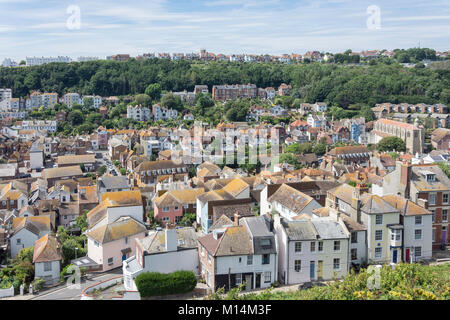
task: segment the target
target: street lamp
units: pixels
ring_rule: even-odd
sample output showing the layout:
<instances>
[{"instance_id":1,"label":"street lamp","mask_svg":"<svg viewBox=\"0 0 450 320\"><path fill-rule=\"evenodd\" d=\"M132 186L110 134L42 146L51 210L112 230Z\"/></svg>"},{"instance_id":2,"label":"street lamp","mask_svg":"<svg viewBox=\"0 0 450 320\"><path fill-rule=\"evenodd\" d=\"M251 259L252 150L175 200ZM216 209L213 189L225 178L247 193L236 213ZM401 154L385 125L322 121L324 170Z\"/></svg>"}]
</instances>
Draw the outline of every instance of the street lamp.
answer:
<instances>
[{"instance_id":1,"label":"street lamp","mask_svg":"<svg viewBox=\"0 0 450 320\"><path fill-rule=\"evenodd\" d=\"M78 247L75 247L75 259L77 259L77 255Z\"/></svg>"}]
</instances>

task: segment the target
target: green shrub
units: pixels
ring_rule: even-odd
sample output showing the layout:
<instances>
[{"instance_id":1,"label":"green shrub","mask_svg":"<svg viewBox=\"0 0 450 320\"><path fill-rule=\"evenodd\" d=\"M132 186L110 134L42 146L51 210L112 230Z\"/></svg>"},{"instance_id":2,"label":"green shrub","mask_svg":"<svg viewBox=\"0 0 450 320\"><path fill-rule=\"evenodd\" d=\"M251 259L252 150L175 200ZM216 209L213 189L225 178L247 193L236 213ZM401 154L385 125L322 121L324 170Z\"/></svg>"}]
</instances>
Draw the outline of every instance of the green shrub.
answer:
<instances>
[{"instance_id":1,"label":"green shrub","mask_svg":"<svg viewBox=\"0 0 450 320\"><path fill-rule=\"evenodd\" d=\"M191 271L177 271L172 273L166 274L155 272L147 272L139 274L135 279L136 285L141 296L142 297L146 297L166 295L186 293L192 291L196 286L197 282L195 274Z\"/></svg>"},{"instance_id":2,"label":"green shrub","mask_svg":"<svg viewBox=\"0 0 450 320\"><path fill-rule=\"evenodd\" d=\"M45 282L43 279L39 278L35 279L32 283L33 289L34 292L38 292L38 291L42 290L43 287Z\"/></svg>"}]
</instances>

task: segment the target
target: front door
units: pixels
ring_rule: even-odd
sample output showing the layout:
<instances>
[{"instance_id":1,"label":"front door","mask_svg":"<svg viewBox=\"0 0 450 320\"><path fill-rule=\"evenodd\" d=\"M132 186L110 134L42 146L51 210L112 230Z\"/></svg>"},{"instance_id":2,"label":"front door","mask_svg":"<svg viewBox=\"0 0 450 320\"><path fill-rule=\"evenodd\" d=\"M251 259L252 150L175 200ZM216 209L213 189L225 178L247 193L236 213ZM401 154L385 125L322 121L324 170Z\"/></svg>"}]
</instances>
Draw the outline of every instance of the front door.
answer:
<instances>
[{"instance_id":1,"label":"front door","mask_svg":"<svg viewBox=\"0 0 450 320\"><path fill-rule=\"evenodd\" d=\"M397 250L393 250L393 263L397 263Z\"/></svg>"},{"instance_id":2,"label":"front door","mask_svg":"<svg viewBox=\"0 0 450 320\"><path fill-rule=\"evenodd\" d=\"M123 254L122 257L122 261L127 260L127 254Z\"/></svg>"},{"instance_id":3,"label":"front door","mask_svg":"<svg viewBox=\"0 0 450 320\"><path fill-rule=\"evenodd\" d=\"M443 227L442 230L441 238L441 242L444 246L446 243L447 235L447 231L445 227Z\"/></svg>"},{"instance_id":4,"label":"front door","mask_svg":"<svg viewBox=\"0 0 450 320\"><path fill-rule=\"evenodd\" d=\"M315 263L316 262L312 261L310 263L310 279L313 280L315 279Z\"/></svg>"},{"instance_id":5,"label":"front door","mask_svg":"<svg viewBox=\"0 0 450 320\"><path fill-rule=\"evenodd\" d=\"M405 257L405 261L406 263L410 263L410 249L408 248L407 247Z\"/></svg>"},{"instance_id":6,"label":"front door","mask_svg":"<svg viewBox=\"0 0 450 320\"><path fill-rule=\"evenodd\" d=\"M257 289L261 287L261 273L257 273L256 275L255 284L255 288Z\"/></svg>"},{"instance_id":7,"label":"front door","mask_svg":"<svg viewBox=\"0 0 450 320\"><path fill-rule=\"evenodd\" d=\"M246 275L245 278L246 285L245 288L246 291L250 291L252 287L252 275Z\"/></svg>"},{"instance_id":8,"label":"front door","mask_svg":"<svg viewBox=\"0 0 450 320\"><path fill-rule=\"evenodd\" d=\"M319 280L321 280L323 277L323 262L324 261L320 260L318 262L318 275L317 275Z\"/></svg>"}]
</instances>

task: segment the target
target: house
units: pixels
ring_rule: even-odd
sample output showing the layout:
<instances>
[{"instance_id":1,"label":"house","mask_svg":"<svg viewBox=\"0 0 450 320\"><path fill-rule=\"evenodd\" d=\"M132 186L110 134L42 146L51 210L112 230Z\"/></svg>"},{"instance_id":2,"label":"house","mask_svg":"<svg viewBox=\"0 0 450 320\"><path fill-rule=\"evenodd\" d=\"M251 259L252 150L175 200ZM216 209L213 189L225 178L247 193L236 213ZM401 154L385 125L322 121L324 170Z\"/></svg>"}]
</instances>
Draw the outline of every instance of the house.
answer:
<instances>
[{"instance_id":1,"label":"house","mask_svg":"<svg viewBox=\"0 0 450 320\"><path fill-rule=\"evenodd\" d=\"M186 165L173 160L166 160L162 161L149 161L143 162L137 166L133 174L135 182L138 186L142 186L154 184L158 182L159 177L163 176L172 175L177 175L188 176L188 169Z\"/></svg>"},{"instance_id":2,"label":"house","mask_svg":"<svg viewBox=\"0 0 450 320\"><path fill-rule=\"evenodd\" d=\"M328 152L325 156L335 161L340 162L345 165L356 164L364 167L368 165L370 158L370 151L367 147L363 146L355 145L357 146L351 146L337 147Z\"/></svg>"},{"instance_id":3,"label":"house","mask_svg":"<svg viewBox=\"0 0 450 320\"><path fill-rule=\"evenodd\" d=\"M400 221L403 226L403 239L404 255L402 260L405 262L418 262L419 260L427 260L432 258L432 245L434 241L432 231L432 212L418 205L411 201L397 195L386 195L381 198L400 211L401 216Z\"/></svg>"},{"instance_id":4,"label":"house","mask_svg":"<svg viewBox=\"0 0 450 320\"><path fill-rule=\"evenodd\" d=\"M101 226L94 229L90 229L86 234L87 238L88 252L88 257L100 266L102 271L105 271L117 268L122 266L123 261L134 255L135 251L135 239L140 239L144 238L147 230L144 224L130 216L122 216L113 222Z\"/></svg>"},{"instance_id":5,"label":"house","mask_svg":"<svg viewBox=\"0 0 450 320\"><path fill-rule=\"evenodd\" d=\"M197 235L194 228L190 227L178 228L175 229L168 226L164 231L150 231L148 235L144 238L135 240L135 255L123 261L123 265L124 285L126 290L137 290L134 280L136 276L143 272L151 272L170 273L175 271L184 270L191 271L198 275L199 273L199 263L198 254Z\"/></svg>"},{"instance_id":6,"label":"house","mask_svg":"<svg viewBox=\"0 0 450 320\"><path fill-rule=\"evenodd\" d=\"M35 242L51 231L50 218L49 216L33 216L31 217L18 217L13 219L10 237L11 258L15 257L21 249L30 247L34 246Z\"/></svg>"},{"instance_id":7,"label":"house","mask_svg":"<svg viewBox=\"0 0 450 320\"><path fill-rule=\"evenodd\" d=\"M444 128L439 128L435 130L434 130L431 135L431 143L433 147L434 148L438 150L446 150L444 151L450 150L450 129Z\"/></svg>"},{"instance_id":8,"label":"house","mask_svg":"<svg viewBox=\"0 0 450 320\"><path fill-rule=\"evenodd\" d=\"M55 237L50 236L47 234L41 238L34 243L33 261L35 274L35 279L40 278L44 280L46 285L52 285L58 283L60 279L60 270L62 257L61 252L61 246Z\"/></svg>"},{"instance_id":9,"label":"house","mask_svg":"<svg viewBox=\"0 0 450 320\"><path fill-rule=\"evenodd\" d=\"M97 190L98 198L101 199L103 195L104 194L108 192L130 191L131 187L127 177L125 176L104 176L97 179Z\"/></svg>"},{"instance_id":10,"label":"house","mask_svg":"<svg viewBox=\"0 0 450 320\"><path fill-rule=\"evenodd\" d=\"M312 210L322 207L316 200L309 196L286 184L282 184L267 200L269 212L276 211L283 217L289 220L301 214L312 215Z\"/></svg>"},{"instance_id":11,"label":"house","mask_svg":"<svg viewBox=\"0 0 450 320\"><path fill-rule=\"evenodd\" d=\"M216 229L211 233L205 236L198 238L199 254L201 276L209 287L215 291L220 288L227 290L238 286L245 282L245 290L257 289L270 287L277 279L277 254L276 241L270 221L265 216L242 218L240 221L236 215L234 226L229 226L222 229Z\"/></svg>"},{"instance_id":12,"label":"house","mask_svg":"<svg viewBox=\"0 0 450 320\"><path fill-rule=\"evenodd\" d=\"M284 83L283 83L279 86L278 91L278 95L281 96L286 96L290 95L292 88L292 86Z\"/></svg>"},{"instance_id":13,"label":"house","mask_svg":"<svg viewBox=\"0 0 450 320\"><path fill-rule=\"evenodd\" d=\"M323 115L317 115L309 114L307 118L307 124L312 128L326 128L327 124L327 120L325 116Z\"/></svg>"},{"instance_id":14,"label":"house","mask_svg":"<svg viewBox=\"0 0 450 320\"><path fill-rule=\"evenodd\" d=\"M291 221L283 218L276 214L274 225L276 232L279 256L278 259L278 275L281 283L286 284L291 284L337 279L344 277L348 271L349 234L342 222L328 217L311 219L304 219Z\"/></svg>"},{"instance_id":15,"label":"house","mask_svg":"<svg viewBox=\"0 0 450 320\"><path fill-rule=\"evenodd\" d=\"M163 225L170 223L179 223L186 213L196 213L196 205L197 197L204 193L204 188L199 188L197 189L175 190L167 190L165 193L154 199L154 218L159 221L162 221Z\"/></svg>"},{"instance_id":16,"label":"house","mask_svg":"<svg viewBox=\"0 0 450 320\"><path fill-rule=\"evenodd\" d=\"M78 165L83 165L86 171L93 171L95 168L96 159L94 154L85 154L83 155L78 155L58 156L57 159L57 164L58 168L63 167L68 167Z\"/></svg>"},{"instance_id":17,"label":"house","mask_svg":"<svg viewBox=\"0 0 450 320\"><path fill-rule=\"evenodd\" d=\"M75 178L79 178L83 177L83 173L79 165L74 165L76 166L71 166L59 168L47 168L43 170L42 175L42 179L47 182L46 183L48 188L54 186L55 182L58 180L66 180Z\"/></svg>"}]
</instances>

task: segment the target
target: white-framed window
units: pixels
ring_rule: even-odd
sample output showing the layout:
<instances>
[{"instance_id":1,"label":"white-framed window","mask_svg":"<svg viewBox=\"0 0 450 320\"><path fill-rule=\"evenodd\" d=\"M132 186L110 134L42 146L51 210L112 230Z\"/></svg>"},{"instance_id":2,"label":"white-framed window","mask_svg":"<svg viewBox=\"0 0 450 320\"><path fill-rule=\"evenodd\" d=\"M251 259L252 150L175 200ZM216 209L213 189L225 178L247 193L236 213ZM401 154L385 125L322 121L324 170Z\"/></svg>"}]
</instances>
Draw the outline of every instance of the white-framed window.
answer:
<instances>
[{"instance_id":1,"label":"white-framed window","mask_svg":"<svg viewBox=\"0 0 450 320\"><path fill-rule=\"evenodd\" d=\"M415 229L415 234L414 232L415 236L415 240L421 240L422 238L422 229Z\"/></svg>"},{"instance_id":2,"label":"white-framed window","mask_svg":"<svg viewBox=\"0 0 450 320\"><path fill-rule=\"evenodd\" d=\"M379 258L378 259L382 258L382 248L380 247L376 247L375 250L375 258Z\"/></svg>"},{"instance_id":3,"label":"white-framed window","mask_svg":"<svg viewBox=\"0 0 450 320\"><path fill-rule=\"evenodd\" d=\"M318 244L318 251L321 252L323 251L323 241L319 241Z\"/></svg>"},{"instance_id":4,"label":"white-framed window","mask_svg":"<svg viewBox=\"0 0 450 320\"><path fill-rule=\"evenodd\" d=\"M165 206L164 208L163 206L163 212L167 212L170 211L170 207L169 206Z\"/></svg>"},{"instance_id":5,"label":"white-framed window","mask_svg":"<svg viewBox=\"0 0 450 320\"><path fill-rule=\"evenodd\" d=\"M94 245L97 247L99 247L99 242L96 240L94 240Z\"/></svg>"},{"instance_id":6,"label":"white-framed window","mask_svg":"<svg viewBox=\"0 0 450 320\"><path fill-rule=\"evenodd\" d=\"M44 262L44 271L47 272L52 270L52 263L50 262Z\"/></svg>"},{"instance_id":7,"label":"white-framed window","mask_svg":"<svg viewBox=\"0 0 450 320\"><path fill-rule=\"evenodd\" d=\"M247 265L252 265L253 263L253 255L247 255Z\"/></svg>"},{"instance_id":8,"label":"white-framed window","mask_svg":"<svg viewBox=\"0 0 450 320\"><path fill-rule=\"evenodd\" d=\"M383 222L383 215L376 215L376 225L381 225Z\"/></svg>"},{"instance_id":9,"label":"white-framed window","mask_svg":"<svg viewBox=\"0 0 450 320\"><path fill-rule=\"evenodd\" d=\"M338 258L334 258L333 261L333 269L335 270L339 270L340 268L340 259Z\"/></svg>"},{"instance_id":10,"label":"white-framed window","mask_svg":"<svg viewBox=\"0 0 450 320\"><path fill-rule=\"evenodd\" d=\"M189 205L187 204L185 204L184 207L184 209L188 209Z\"/></svg>"},{"instance_id":11,"label":"white-framed window","mask_svg":"<svg viewBox=\"0 0 450 320\"><path fill-rule=\"evenodd\" d=\"M175 206L174 209L176 211L180 210L179 209L179 206Z\"/></svg>"},{"instance_id":12,"label":"white-framed window","mask_svg":"<svg viewBox=\"0 0 450 320\"><path fill-rule=\"evenodd\" d=\"M418 247L414 247L414 254L415 258L419 257L423 254L420 253L422 253L421 248L419 245Z\"/></svg>"},{"instance_id":13,"label":"white-framed window","mask_svg":"<svg viewBox=\"0 0 450 320\"><path fill-rule=\"evenodd\" d=\"M271 281L271 273L270 271L266 271L265 273L264 271L264 282L266 283L270 283Z\"/></svg>"},{"instance_id":14,"label":"white-framed window","mask_svg":"<svg viewBox=\"0 0 450 320\"><path fill-rule=\"evenodd\" d=\"M167 222L170 221L170 217L163 217L162 220L163 222Z\"/></svg>"},{"instance_id":15,"label":"white-framed window","mask_svg":"<svg viewBox=\"0 0 450 320\"><path fill-rule=\"evenodd\" d=\"M310 244L310 252L315 252L316 250L316 244L313 240Z\"/></svg>"},{"instance_id":16,"label":"white-framed window","mask_svg":"<svg viewBox=\"0 0 450 320\"><path fill-rule=\"evenodd\" d=\"M239 273L235 275L235 281L236 285L238 285L242 284L242 275L243 274Z\"/></svg>"},{"instance_id":17,"label":"white-framed window","mask_svg":"<svg viewBox=\"0 0 450 320\"><path fill-rule=\"evenodd\" d=\"M416 216L415 219L415 225L422 225L422 216Z\"/></svg>"},{"instance_id":18,"label":"white-framed window","mask_svg":"<svg viewBox=\"0 0 450 320\"><path fill-rule=\"evenodd\" d=\"M21 244L21 239L19 238L17 239L16 240L16 244L19 245Z\"/></svg>"},{"instance_id":19,"label":"white-framed window","mask_svg":"<svg viewBox=\"0 0 450 320\"><path fill-rule=\"evenodd\" d=\"M302 250L302 242L296 242L295 245L295 252L301 252Z\"/></svg>"},{"instance_id":20,"label":"white-framed window","mask_svg":"<svg viewBox=\"0 0 450 320\"><path fill-rule=\"evenodd\" d=\"M263 254L262 257L262 262L263 266L265 264L270 264L270 254Z\"/></svg>"},{"instance_id":21,"label":"white-framed window","mask_svg":"<svg viewBox=\"0 0 450 320\"><path fill-rule=\"evenodd\" d=\"M435 209L430 209L430 211L432 215L432 221L434 224L435 220Z\"/></svg>"},{"instance_id":22,"label":"white-framed window","mask_svg":"<svg viewBox=\"0 0 450 320\"><path fill-rule=\"evenodd\" d=\"M376 230L375 233L375 240L377 241L381 241L382 239L382 235L383 231L381 230Z\"/></svg>"},{"instance_id":23,"label":"white-framed window","mask_svg":"<svg viewBox=\"0 0 450 320\"><path fill-rule=\"evenodd\" d=\"M444 204L448 204L449 202L449 195L448 193L444 193L442 196L442 203Z\"/></svg>"},{"instance_id":24,"label":"white-framed window","mask_svg":"<svg viewBox=\"0 0 450 320\"><path fill-rule=\"evenodd\" d=\"M447 222L448 220L448 211L447 209L443 209L442 212L442 222Z\"/></svg>"},{"instance_id":25,"label":"white-framed window","mask_svg":"<svg viewBox=\"0 0 450 320\"><path fill-rule=\"evenodd\" d=\"M301 260L295 260L294 263L294 268L296 272L300 272L301 270Z\"/></svg>"},{"instance_id":26,"label":"white-framed window","mask_svg":"<svg viewBox=\"0 0 450 320\"><path fill-rule=\"evenodd\" d=\"M436 194L434 193L430 193L429 196L429 205L435 205L436 203Z\"/></svg>"},{"instance_id":27,"label":"white-framed window","mask_svg":"<svg viewBox=\"0 0 450 320\"><path fill-rule=\"evenodd\" d=\"M435 242L436 234L436 228L433 228L432 231L432 242Z\"/></svg>"},{"instance_id":28,"label":"white-framed window","mask_svg":"<svg viewBox=\"0 0 450 320\"><path fill-rule=\"evenodd\" d=\"M114 258L112 257L107 259L109 260L107 261L108 265L112 265L114 260Z\"/></svg>"},{"instance_id":29,"label":"white-framed window","mask_svg":"<svg viewBox=\"0 0 450 320\"><path fill-rule=\"evenodd\" d=\"M334 241L334 251L340 251L340 241Z\"/></svg>"}]
</instances>

